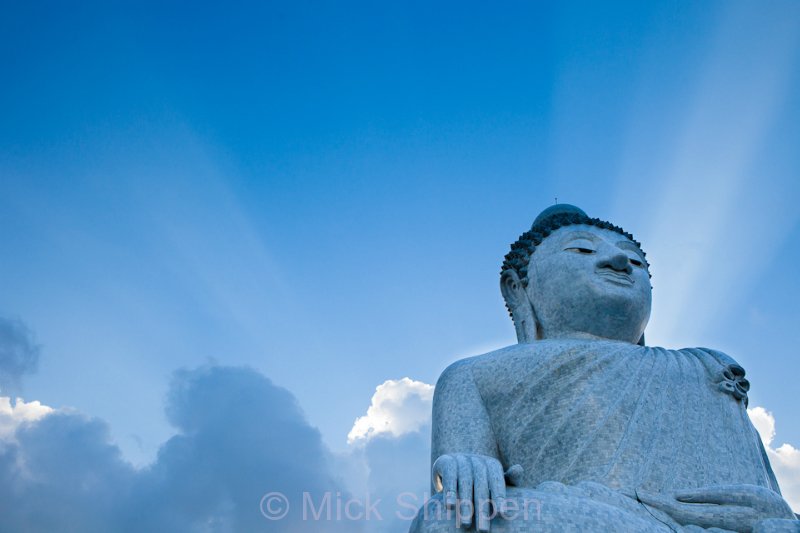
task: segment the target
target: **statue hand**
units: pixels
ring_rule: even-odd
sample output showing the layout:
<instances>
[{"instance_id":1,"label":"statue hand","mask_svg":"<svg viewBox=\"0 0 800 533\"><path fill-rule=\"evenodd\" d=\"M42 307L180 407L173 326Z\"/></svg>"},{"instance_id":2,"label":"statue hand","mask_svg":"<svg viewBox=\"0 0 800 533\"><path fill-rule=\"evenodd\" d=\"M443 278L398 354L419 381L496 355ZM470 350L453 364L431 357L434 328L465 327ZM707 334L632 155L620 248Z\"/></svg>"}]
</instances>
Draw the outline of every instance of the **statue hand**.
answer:
<instances>
[{"instance_id":1,"label":"statue hand","mask_svg":"<svg viewBox=\"0 0 800 533\"><path fill-rule=\"evenodd\" d=\"M469 454L446 454L439 457L433 464L432 471L434 486L438 492L444 492L444 500L447 508L452 509L459 506L456 510L456 527L468 527L472 524L473 510L475 510L477 531L489 532L491 518L497 511L502 512L505 508L506 487L502 464L496 459L485 455ZM522 469L518 464L509 469L509 477L518 476ZM490 501L494 505L495 513L490 510Z\"/></svg>"},{"instance_id":2,"label":"statue hand","mask_svg":"<svg viewBox=\"0 0 800 533\"><path fill-rule=\"evenodd\" d=\"M743 484L718 485L688 490L683 490L672 493L655 493L638 490L636 494L641 501L668 514L681 525L695 525L706 528L714 527L738 531L751 531L758 521L769 518L794 518L794 514L786 501L777 493L765 487Z\"/></svg>"}]
</instances>

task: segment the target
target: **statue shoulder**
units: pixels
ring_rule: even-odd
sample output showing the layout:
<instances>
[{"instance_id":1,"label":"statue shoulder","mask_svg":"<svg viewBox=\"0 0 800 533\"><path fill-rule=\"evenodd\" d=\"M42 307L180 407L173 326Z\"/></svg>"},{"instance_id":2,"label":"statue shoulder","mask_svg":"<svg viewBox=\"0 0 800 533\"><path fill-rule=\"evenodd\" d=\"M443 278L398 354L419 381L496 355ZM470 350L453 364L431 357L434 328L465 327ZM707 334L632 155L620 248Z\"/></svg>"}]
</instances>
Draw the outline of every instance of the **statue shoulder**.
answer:
<instances>
[{"instance_id":1,"label":"statue shoulder","mask_svg":"<svg viewBox=\"0 0 800 533\"><path fill-rule=\"evenodd\" d=\"M477 356L459 360L449 365L442 373L437 381L434 393L432 412L432 459L434 460L444 454L453 453L469 453L494 457L499 457L490 419L486 410L482 394L473 376L473 367L485 356Z\"/></svg>"},{"instance_id":2,"label":"statue shoulder","mask_svg":"<svg viewBox=\"0 0 800 533\"><path fill-rule=\"evenodd\" d=\"M721 351L703 347L698 347L693 350L698 351L708 355L719 364L724 367L734 366L742 368L737 361L727 354Z\"/></svg>"},{"instance_id":3,"label":"statue shoulder","mask_svg":"<svg viewBox=\"0 0 800 533\"><path fill-rule=\"evenodd\" d=\"M745 370L737 361L727 354L721 351L703 347L685 348L675 351L691 355L703 362L710 372L715 374L721 371L729 370L737 375L744 376Z\"/></svg>"},{"instance_id":4,"label":"statue shoulder","mask_svg":"<svg viewBox=\"0 0 800 533\"><path fill-rule=\"evenodd\" d=\"M448 387L454 386L458 387L467 384L472 381L471 372L471 367L476 357L470 357L455 361L445 368L445 369L440 375L436 383L435 392Z\"/></svg>"},{"instance_id":5,"label":"statue shoulder","mask_svg":"<svg viewBox=\"0 0 800 533\"><path fill-rule=\"evenodd\" d=\"M738 400L742 400L746 408L748 401L747 395L750 388L750 383L745 377L746 371L735 359L720 351L702 347L698 348L687 348L679 351L684 352L689 352L699 359L705 366L713 382L717 384L719 390L729 394Z\"/></svg>"},{"instance_id":6,"label":"statue shoulder","mask_svg":"<svg viewBox=\"0 0 800 533\"><path fill-rule=\"evenodd\" d=\"M487 353L458 360L449 365L442 373L437 381L436 390L440 390L467 387L477 387L477 381L483 382L482 376L489 375L496 376L510 370L509 362L515 358L524 357L529 357L534 350L533 344L516 344L492 351Z\"/></svg>"}]
</instances>

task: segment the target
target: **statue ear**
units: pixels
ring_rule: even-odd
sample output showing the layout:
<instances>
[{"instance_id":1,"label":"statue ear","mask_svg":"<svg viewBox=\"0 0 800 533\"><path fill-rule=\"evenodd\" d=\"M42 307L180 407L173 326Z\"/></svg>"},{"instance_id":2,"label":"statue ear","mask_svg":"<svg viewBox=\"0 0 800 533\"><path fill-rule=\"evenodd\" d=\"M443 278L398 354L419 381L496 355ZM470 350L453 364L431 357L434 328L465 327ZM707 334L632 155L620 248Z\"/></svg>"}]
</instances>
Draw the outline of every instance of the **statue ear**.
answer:
<instances>
[{"instance_id":1,"label":"statue ear","mask_svg":"<svg viewBox=\"0 0 800 533\"><path fill-rule=\"evenodd\" d=\"M502 272L501 277L501 292L512 317L516 331L518 343L530 343L537 339L537 327L532 305L528 296L527 292L520 279L516 271L509 269Z\"/></svg>"}]
</instances>

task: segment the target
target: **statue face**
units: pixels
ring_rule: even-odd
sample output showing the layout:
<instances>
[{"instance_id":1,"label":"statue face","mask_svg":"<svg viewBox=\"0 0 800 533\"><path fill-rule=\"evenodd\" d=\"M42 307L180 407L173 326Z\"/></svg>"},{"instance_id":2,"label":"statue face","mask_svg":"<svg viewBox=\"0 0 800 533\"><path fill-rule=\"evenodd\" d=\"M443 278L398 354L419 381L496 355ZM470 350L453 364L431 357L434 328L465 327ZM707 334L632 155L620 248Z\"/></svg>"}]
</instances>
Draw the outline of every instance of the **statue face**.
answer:
<instances>
[{"instance_id":1,"label":"statue face","mask_svg":"<svg viewBox=\"0 0 800 533\"><path fill-rule=\"evenodd\" d=\"M585 334L635 343L640 339L649 318L651 305L651 285L645 260L636 244L617 232L588 225L570 225L558 229L542 241L533 254L528 267L528 296L533 307L543 338L559 338Z\"/></svg>"}]
</instances>

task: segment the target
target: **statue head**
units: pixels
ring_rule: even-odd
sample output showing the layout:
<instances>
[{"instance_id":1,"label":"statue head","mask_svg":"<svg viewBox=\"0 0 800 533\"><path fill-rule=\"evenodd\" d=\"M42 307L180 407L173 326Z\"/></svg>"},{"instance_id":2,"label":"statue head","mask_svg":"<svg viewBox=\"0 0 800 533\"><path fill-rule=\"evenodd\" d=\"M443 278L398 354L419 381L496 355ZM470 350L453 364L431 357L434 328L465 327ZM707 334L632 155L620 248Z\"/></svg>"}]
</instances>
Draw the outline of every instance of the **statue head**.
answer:
<instances>
[{"instance_id":1,"label":"statue head","mask_svg":"<svg viewBox=\"0 0 800 533\"><path fill-rule=\"evenodd\" d=\"M643 344L643 333L649 319L651 306L651 290L649 266L639 244L631 235L615 225L587 215L579 208L566 204L557 204L543 211L535 220L530 230L522 234L505 257L501 273L501 290L516 329L518 342L523 343L552 338L601 338Z\"/></svg>"}]
</instances>

